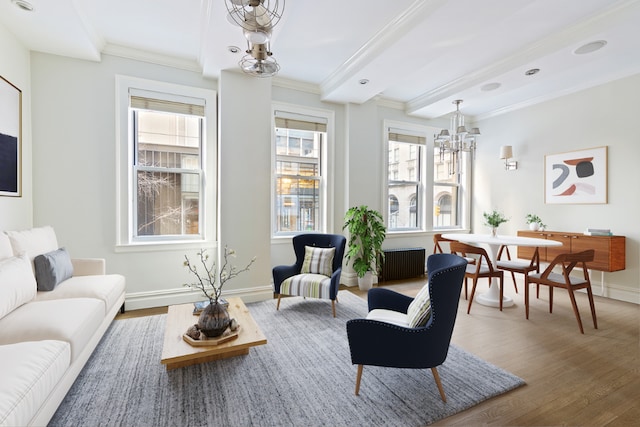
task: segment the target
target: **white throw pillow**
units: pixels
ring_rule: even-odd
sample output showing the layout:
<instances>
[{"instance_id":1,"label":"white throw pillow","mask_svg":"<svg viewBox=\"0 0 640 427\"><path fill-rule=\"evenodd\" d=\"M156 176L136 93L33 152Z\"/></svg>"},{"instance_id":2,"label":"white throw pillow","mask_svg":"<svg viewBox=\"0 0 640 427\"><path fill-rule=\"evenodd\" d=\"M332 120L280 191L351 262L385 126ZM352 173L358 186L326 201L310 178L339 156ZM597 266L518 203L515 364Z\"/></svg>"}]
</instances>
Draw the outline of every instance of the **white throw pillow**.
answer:
<instances>
[{"instance_id":1,"label":"white throw pillow","mask_svg":"<svg viewBox=\"0 0 640 427\"><path fill-rule=\"evenodd\" d=\"M14 255L10 240L8 236L3 232L0 232L0 260L12 257Z\"/></svg>"},{"instance_id":2,"label":"white throw pillow","mask_svg":"<svg viewBox=\"0 0 640 427\"><path fill-rule=\"evenodd\" d=\"M25 254L20 256L10 258L0 261L0 319L8 314L20 306L32 300L36 295L37 284L31 268L31 263Z\"/></svg>"},{"instance_id":3,"label":"white throw pillow","mask_svg":"<svg viewBox=\"0 0 640 427\"><path fill-rule=\"evenodd\" d=\"M10 239L14 254L21 254L26 252L32 262L36 256L57 250L59 248L54 229L50 226L45 226L21 231L10 231L6 232Z\"/></svg>"}]
</instances>

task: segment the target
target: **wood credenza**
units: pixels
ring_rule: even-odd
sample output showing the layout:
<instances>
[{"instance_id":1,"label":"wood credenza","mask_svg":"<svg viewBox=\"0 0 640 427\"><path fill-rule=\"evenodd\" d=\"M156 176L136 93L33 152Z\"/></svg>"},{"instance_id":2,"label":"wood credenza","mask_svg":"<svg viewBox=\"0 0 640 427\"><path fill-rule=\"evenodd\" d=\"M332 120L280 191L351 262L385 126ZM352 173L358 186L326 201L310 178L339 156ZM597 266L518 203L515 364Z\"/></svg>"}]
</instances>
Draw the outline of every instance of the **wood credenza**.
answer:
<instances>
[{"instance_id":1,"label":"wood credenza","mask_svg":"<svg viewBox=\"0 0 640 427\"><path fill-rule=\"evenodd\" d=\"M579 233L564 232L558 231L535 231L523 230L517 232L518 236L555 240L560 242L564 245L553 247L539 247L540 262L551 262L559 253L575 252L579 252L590 249L595 249L594 261L587 264L587 267L594 270L610 272L624 270L626 262L626 240L625 236L590 236ZM532 257L535 248L518 246L518 258L529 259Z\"/></svg>"}]
</instances>

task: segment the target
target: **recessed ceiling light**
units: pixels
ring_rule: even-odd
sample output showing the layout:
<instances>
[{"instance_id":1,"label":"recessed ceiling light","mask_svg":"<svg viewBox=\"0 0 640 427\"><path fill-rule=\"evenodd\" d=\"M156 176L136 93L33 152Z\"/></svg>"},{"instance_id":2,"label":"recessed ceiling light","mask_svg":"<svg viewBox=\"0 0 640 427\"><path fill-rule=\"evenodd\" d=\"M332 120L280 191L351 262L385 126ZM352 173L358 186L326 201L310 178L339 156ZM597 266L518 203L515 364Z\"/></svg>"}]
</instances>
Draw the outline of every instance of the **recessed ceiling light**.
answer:
<instances>
[{"instance_id":1,"label":"recessed ceiling light","mask_svg":"<svg viewBox=\"0 0 640 427\"><path fill-rule=\"evenodd\" d=\"M32 4L25 0L11 0L13 4L23 10L28 11L30 12L34 10L34 8Z\"/></svg>"},{"instance_id":2,"label":"recessed ceiling light","mask_svg":"<svg viewBox=\"0 0 640 427\"><path fill-rule=\"evenodd\" d=\"M230 53L235 54L240 52L240 48L236 46L228 46L227 48Z\"/></svg>"},{"instance_id":3,"label":"recessed ceiling light","mask_svg":"<svg viewBox=\"0 0 640 427\"><path fill-rule=\"evenodd\" d=\"M525 70L525 75L528 76L534 75L540 72L540 69L538 68L533 68L526 71Z\"/></svg>"},{"instance_id":4,"label":"recessed ceiling light","mask_svg":"<svg viewBox=\"0 0 640 427\"><path fill-rule=\"evenodd\" d=\"M574 54L587 54L598 50L604 47L607 43L607 41L603 40L597 40L599 41L594 41L581 46L574 50Z\"/></svg>"},{"instance_id":5,"label":"recessed ceiling light","mask_svg":"<svg viewBox=\"0 0 640 427\"><path fill-rule=\"evenodd\" d=\"M359 84L364 85L368 84L369 82L369 80L367 79L361 79L360 81L359 79Z\"/></svg>"},{"instance_id":6,"label":"recessed ceiling light","mask_svg":"<svg viewBox=\"0 0 640 427\"><path fill-rule=\"evenodd\" d=\"M481 86L480 90L483 91L492 91L498 89L500 86L501 88L501 83L495 82L491 83L489 83L482 86Z\"/></svg>"}]
</instances>

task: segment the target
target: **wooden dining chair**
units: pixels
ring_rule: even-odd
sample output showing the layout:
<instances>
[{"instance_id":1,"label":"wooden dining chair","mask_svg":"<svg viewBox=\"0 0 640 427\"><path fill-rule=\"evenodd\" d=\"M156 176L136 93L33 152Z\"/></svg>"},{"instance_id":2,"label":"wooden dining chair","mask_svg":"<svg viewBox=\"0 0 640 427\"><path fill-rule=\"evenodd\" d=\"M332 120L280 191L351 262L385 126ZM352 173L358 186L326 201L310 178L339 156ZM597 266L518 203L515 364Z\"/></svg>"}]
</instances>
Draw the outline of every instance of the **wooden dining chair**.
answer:
<instances>
[{"instance_id":1,"label":"wooden dining chair","mask_svg":"<svg viewBox=\"0 0 640 427\"><path fill-rule=\"evenodd\" d=\"M444 238L441 233L437 233L433 235L434 246L433 253L445 253L440 243L444 242L449 243L454 242L455 240ZM466 254L461 254L468 264L476 264L476 258L472 257L466 256ZM466 299L466 293L465 296Z\"/></svg>"},{"instance_id":2,"label":"wooden dining chair","mask_svg":"<svg viewBox=\"0 0 640 427\"><path fill-rule=\"evenodd\" d=\"M499 307L501 312L503 308L503 284L504 272L501 270L494 269L490 259L485 249L460 242L455 241L450 243L451 252L458 255L462 254L473 255L477 255L477 261L475 265L467 265L465 276L465 297L467 292L467 282L470 277L473 281L471 293L469 300L467 313L469 315L474 296L478 279L483 278L488 278L490 286L492 278L499 278L499 299L500 297Z\"/></svg>"},{"instance_id":3,"label":"wooden dining chair","mask_svg":"<svg viewBox=\"0 0 640 427\"><path fill-rule=\"evenodd\" d=\"M526 276L531 272L540 272L540 258L538 248L536 247L532 257L530 260L518 259L512 259L507 245L502 245L499 250L496 263L496 268L502 270L510 272L516 293L518 293L518 289L515 276L515 272ZM504 255L507 259L502 259Z\"/></svg>"},{"instance_id":4,"label":"wooden dining chair","mask_svg":"<svg viewBox=\"0 0 640 427\"><path fill-rule=\"evenodd\" d=\"M571 302L581 333L584 334L583 326L575 298L574 291L580 289L585 289L588 296L594 327L597 330L597 321L593 296L589 275L586 263L593 261L594 257L595 251L593 249L575 253L564 253L557 256L547 267L542 273L525 275L525 306L526 318L529 319L529 284L532 283L549 286L549 312L552 313L553 307L553 289L556 287L567 289ZM583 271L580 277L571 275L572 270L577 267ZM557 267L561 268L562 273L556 273L552 271Z\"/></svg>"}]
</instances>

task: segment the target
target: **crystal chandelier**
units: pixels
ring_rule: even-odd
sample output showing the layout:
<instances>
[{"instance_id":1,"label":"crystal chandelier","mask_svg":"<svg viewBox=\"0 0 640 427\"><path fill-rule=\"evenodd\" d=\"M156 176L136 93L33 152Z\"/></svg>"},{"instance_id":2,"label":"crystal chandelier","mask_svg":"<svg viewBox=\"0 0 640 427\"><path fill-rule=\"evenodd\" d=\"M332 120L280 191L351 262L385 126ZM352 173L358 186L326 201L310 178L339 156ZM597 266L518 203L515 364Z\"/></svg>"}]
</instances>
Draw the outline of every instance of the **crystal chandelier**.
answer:
<instances>
[{"instance_id":1,"label":"crystal chandelier","mask_svg":"<svg viewBox=\"0 0 640 427\"><path fill-rule=\"evenodd\" d=\"M452 103L456 105L456 111L452 114L451 119L450 130L444 129L437 135L435 135L435 148L439 151L440 160L443 164L447 160L449 168L449 175L460 174L460 154L463 152L471 152L475 160L476 143L476 139L480 132L479 128L473 128L468 132L464 124L464 115L460 112L459 107L463 100L454 100Z\"/></svg>"},{"instance_id":2,"label":"crystal chandelier","mask_svg":"<svg viewBox=\"0 0 640 427\"><path fill-rule=\"evenodd\" d=\"M228 15L227 19L232 23L242 28L247 44L246 54L239 62L240 68L246 73L258 77L271 77L277 74L280 68L270 49L270 42L273 28L281 19L285 4L285 0L225 0Z\"/></svg>"}]
</instances>

